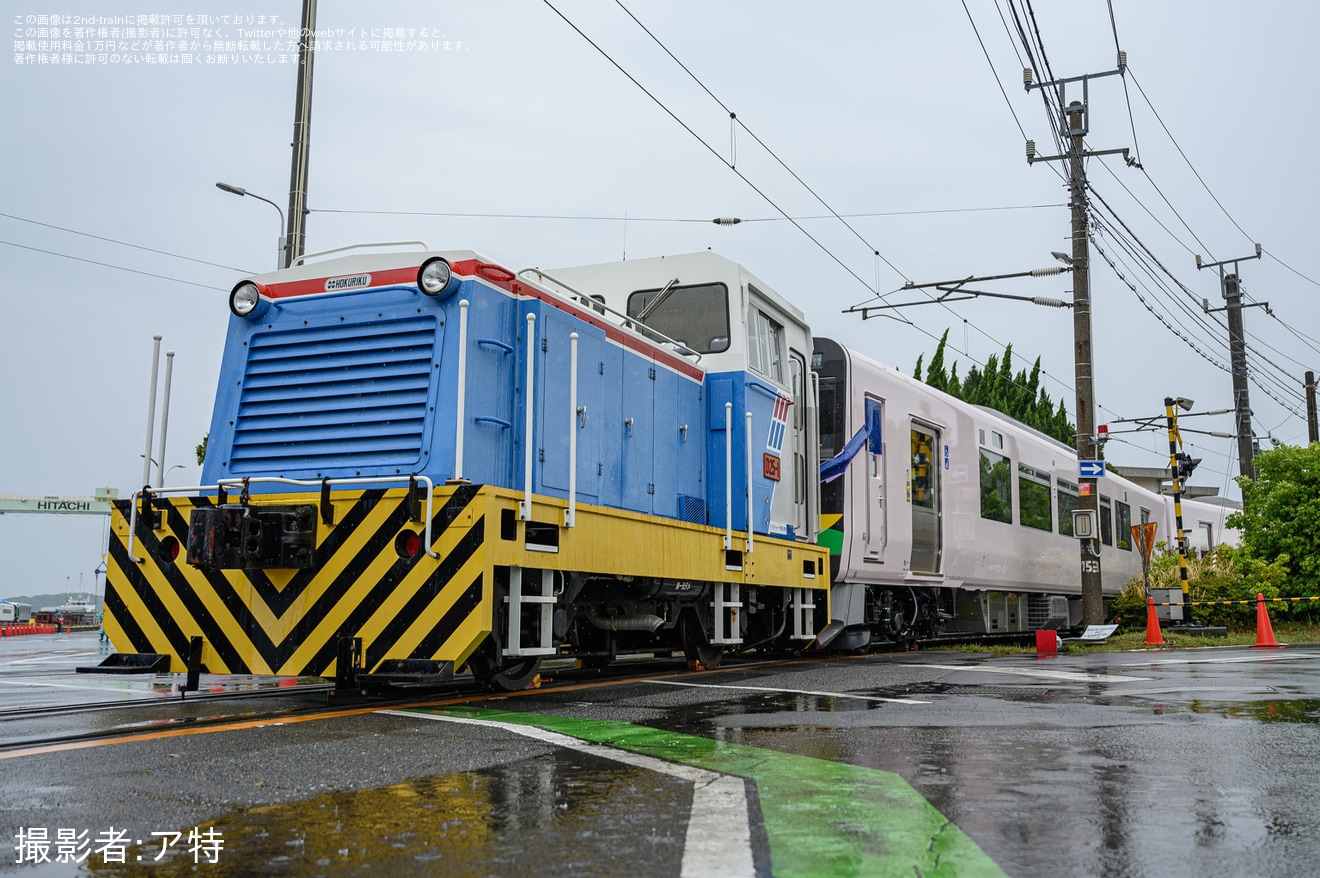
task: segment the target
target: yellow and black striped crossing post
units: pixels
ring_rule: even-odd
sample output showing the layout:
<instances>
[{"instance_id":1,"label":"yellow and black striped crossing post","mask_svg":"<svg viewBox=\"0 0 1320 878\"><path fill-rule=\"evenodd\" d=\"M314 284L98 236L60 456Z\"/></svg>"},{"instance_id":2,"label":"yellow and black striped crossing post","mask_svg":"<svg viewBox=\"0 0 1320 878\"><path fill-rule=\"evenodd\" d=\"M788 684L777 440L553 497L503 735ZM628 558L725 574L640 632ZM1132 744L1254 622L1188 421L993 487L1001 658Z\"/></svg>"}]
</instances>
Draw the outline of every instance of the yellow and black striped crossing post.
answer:
<instances>
[{"instance_id":1,"label":"yellow and black striped crossing post","mask_svg":"<svg viewBox=\"0 0 1320 878\"><path fill-rule=\"evenodd\" d=\"M1189 579L1187 559L1187 545L1182 516L1180 475L1177 449L1181 441L1177 426L1176 400L1166 396L1165 404L1169 443L1170 465L1172 476L1172 491L1173 495L1179 560L1179 568L1183 605L1183 624L1191 624L1189 595Z\"/></svg>"}]
</instances>

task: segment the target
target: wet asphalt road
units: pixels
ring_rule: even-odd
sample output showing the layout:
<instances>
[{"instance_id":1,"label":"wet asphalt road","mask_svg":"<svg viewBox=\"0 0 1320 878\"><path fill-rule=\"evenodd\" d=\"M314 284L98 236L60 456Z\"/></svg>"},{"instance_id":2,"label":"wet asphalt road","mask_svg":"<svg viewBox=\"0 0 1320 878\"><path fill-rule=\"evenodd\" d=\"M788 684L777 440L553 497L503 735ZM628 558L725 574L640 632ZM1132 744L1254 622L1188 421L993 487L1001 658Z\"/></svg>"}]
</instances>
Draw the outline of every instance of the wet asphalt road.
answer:
<instances>
[{"instance_id":1,"label":"wet asphalt road","mask_svg":"<svg viewBox=\"0 0 1320 878\"><path fill-rule=\"evenodd\" d=\"M1304 875L1320 860L1320 782L1311 768L1320 752L1320 647L1294 646L1281 651L1211 650L995 659L942 651L665 675L643 681L579 684L480 701L468 717L507 719L618 744L608 749L573 749L562 740L528 737L510 726L457 724L452 716L396 712L309 719L14 756L0 761L0 831L10 839L0 865L6 874L241 875L519 875L544 873L645 876L702 874L691 846L699 825L735 831L740 820L699 805L707 783L657 770L655 763L619 761L627 748L748 778L742 832L747 874L896 874L911 841L944 853L908 865L901 874L1105 875ZM123 699L122 685L57 676L75 653L96 651L96 636L76 635L45 658L0 644L0 706L92 698L98 686ZM18 862L19 833L46 828L54 861L57 833L87 833L88 848L122 830L122 865L93 852L82 864ZM0 721L0 740L159 720L179 709L168 697L161 706L45 720ZM217 862L194 863L185 836L192 827L209 827L225 840ZM226 705L187 705L196 715L254 713L284 702L263 698ZM910 794L949 824L932 830L902 797ZM620 730L642 730L652 738L630 744Z\"/></svg>"}]
</instances>

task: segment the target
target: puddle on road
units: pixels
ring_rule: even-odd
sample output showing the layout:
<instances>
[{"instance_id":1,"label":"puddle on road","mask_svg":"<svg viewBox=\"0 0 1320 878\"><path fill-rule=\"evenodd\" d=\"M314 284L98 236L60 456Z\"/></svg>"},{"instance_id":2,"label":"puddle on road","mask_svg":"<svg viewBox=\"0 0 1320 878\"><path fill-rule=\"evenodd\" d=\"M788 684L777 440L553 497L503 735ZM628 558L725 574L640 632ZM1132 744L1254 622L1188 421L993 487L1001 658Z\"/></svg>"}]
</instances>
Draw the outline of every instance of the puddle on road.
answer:
<instances>
[{"instance_id":1,"label":"puddle on road","mask_svg":"<svg viewBox=\"0 0 1320 878\"><path fill-rule=\"evenodd\" d=\"M630 871L628 863L647 863L663 875L679 873L691 796L690 784L652 772L611 764L566 749L553 754L492 769L419 778L380 788L328 793L305 801L257 807L221 817L199 828L218 832L224 841L217 862L194 861L187 834L162 857L161 839L128 849L125 864L96 862L84 867L93 875L209 876L270 875L444 875L448 878L541 873L552 862L558 871L571 875L618 874Z\"/></svg>"},{"instance_id":2,"label":"puddle on road","mask_svg":"<svg viewBox=\"0 0 1320 878\"><path fill-rule=\"evenodd\" d=\"M1300 699L1298 700L1277 700L1252 702L1244 704L1218 705L1215 710L1230 718L1270 722L1313 724L1320 724L1320 699Z\"/></svg>"}]
</instances>

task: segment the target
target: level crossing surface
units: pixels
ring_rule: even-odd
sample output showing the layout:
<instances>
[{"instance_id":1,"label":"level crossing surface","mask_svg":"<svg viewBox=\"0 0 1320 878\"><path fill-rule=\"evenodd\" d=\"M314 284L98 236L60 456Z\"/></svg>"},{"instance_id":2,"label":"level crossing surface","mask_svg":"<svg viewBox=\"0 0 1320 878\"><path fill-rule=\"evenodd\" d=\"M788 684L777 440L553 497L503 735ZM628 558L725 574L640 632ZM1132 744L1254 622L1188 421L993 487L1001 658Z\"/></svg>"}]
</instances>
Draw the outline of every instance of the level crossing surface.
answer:
<instances>
[{"instance_id":1,"label":"level crossing surface","mask_svg":"<svg viewBox=\"0 0 1320 878\"><path fill-rule=\"evenodd\" d=\"M1185 650L997 658L953 652L927 652L753 665L696 673L646 664L625 678L605 679L565 669L538 689L501 696L470 693L407 706L370 704L335 712L312 681L292 681L300 711L276 715L278 680L230 680L255 695L232 703L180 697L181 675L115 680L66 673L101 651L95 632L0 648L0 801L12 846L0 870L20 874L176 874L360 874L367 867L405 874L513 875L553 866L578 874L695 875L983 874L1036 875L1289 875L1306 873L1320 852L1320 784L1305 767L1320 744L1320 648ZM15 719L39 704L88 704L126 702L115 710ZM83 864L55 863L60 835ZM71 739L35 747L21 742L62 735ZM37 862L40 830L45 830L47 861ZM72 741L83 730L102 737Z\"/></svg>"}]
</instances>

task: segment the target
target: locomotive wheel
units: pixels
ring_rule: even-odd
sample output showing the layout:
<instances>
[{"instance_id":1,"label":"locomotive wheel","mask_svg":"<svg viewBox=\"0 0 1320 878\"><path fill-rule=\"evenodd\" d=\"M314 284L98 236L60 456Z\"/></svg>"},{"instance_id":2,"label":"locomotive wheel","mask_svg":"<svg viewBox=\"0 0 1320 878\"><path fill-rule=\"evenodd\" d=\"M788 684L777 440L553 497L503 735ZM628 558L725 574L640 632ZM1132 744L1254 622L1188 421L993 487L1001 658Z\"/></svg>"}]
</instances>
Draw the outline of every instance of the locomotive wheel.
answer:
<instances>
[{"instance_id":1,"label":"locomotive wheel","mask_svg":"<svg viewBox=\"0 0 1320 878\"><path fill-rule=\"evenodd\" d=\"M682 619L681 626L683 646L685 658L689 663L698 662L707 669L717 668L723 659L724 647L711 644L698 619L694 612L688 612Z\"/></svg>"},{"instance_id":2,"label":"locomotive wheel","mask_svg":"<svg viewBox=\"0 0 1320 878\"><path fill-rule=\"evenodd\" d=\"M484 644L469 659L468 664L476 680L483 686L509 692L526 689L538 673L541 663L540 657L505 660L502 665L492 657L493 650Z\"/></svg>"}]
</instances>

